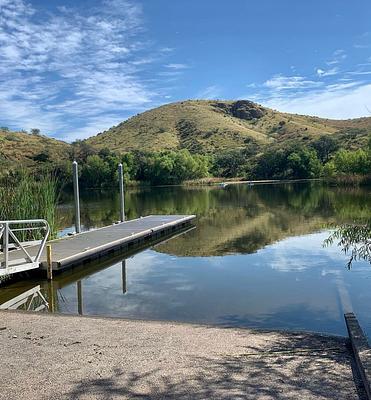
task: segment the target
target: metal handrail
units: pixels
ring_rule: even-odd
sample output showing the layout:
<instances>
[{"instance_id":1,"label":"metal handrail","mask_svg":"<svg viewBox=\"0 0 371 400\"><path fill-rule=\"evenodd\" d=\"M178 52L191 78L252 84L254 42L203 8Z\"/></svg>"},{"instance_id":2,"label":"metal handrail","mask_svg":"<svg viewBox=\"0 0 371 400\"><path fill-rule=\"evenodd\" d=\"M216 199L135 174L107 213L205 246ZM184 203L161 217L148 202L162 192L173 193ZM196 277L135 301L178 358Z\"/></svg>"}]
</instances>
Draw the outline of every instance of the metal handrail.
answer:
<instances>
[{"instance_id":1,"label":"metal handrail","mask_svg":"<svg viewBox=\"0 0 371 400\"><path fill-rule=\"evenodd\" d=\"M31 263L35 263L39 262L42 253L45 247L48 238L50 233L50 227L47 221L43 219L33 219L31 220L16 220L0 221L0 241L2 237L2 252L4 255L4 261L0 267L0 268L7 269L9 266L9 239L12 238L15 244L25 255L24 259ZM45 230L44 236L41 240L40 246L36 255L37 256L32 257L25 248L27 246L27 242L21 242L14 233L22 231L25 232L36 229ZM17 226L16 228L10 229L14 225L29 225L25 227L21 227ZM42 226L34 227L35 224L39 224Z\"/></svg>"}]
</instances>

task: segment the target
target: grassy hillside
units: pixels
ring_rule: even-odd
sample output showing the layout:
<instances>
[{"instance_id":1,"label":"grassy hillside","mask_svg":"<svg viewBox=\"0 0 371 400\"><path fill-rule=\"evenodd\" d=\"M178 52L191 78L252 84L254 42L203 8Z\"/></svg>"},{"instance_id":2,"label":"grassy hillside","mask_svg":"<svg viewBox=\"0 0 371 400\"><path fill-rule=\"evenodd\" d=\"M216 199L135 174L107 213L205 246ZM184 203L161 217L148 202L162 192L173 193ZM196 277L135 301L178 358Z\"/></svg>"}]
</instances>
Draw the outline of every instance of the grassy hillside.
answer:
<instances>
[{"instance_id":1,"label":"grassy hillside","mask_svg":"<svg viewBox=\"0 0 371 400\"><path fill-rule=\"evenodd\" d=\"M191 100L165 105L142 113L87 140L89 144L98 148L106 147L115 151L143 150L152 151L187 148L192 152L205 153L216 153L221 150L254 146L257 152L266 145L294 140L309 142L324 134L337 136L345 146L352 148L363 146L367 140L367 134L371 133L371 118L367 118L339 121L301 115L283 113L269 109L245 100L228 101Z\"/></svg>"},{"instance_id":2,"label":"grassy hillside","mask_svg":"<svg viewBox=\"0 0 371 400\"><path fill-rule=\"evenodd\" d=\"M9 169L18 165L22 165L28 167L34 167L41 163L67 160L70 152L71 146L65 142L56 140L42 135L34 135L23 132L17 132L0 129L0 165L3 165Z\"/></svg>"}]
</instances>

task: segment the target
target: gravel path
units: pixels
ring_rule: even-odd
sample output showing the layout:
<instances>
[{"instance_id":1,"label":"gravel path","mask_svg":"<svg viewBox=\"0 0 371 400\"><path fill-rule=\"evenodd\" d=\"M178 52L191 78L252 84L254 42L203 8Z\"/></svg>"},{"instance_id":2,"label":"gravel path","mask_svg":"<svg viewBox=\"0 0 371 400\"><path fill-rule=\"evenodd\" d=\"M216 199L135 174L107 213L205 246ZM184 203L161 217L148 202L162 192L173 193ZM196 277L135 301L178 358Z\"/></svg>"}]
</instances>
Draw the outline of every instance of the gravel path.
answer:
<instances>
[{"instance_id":1,"label":"gravel path","mask_svg":"<svg viewBox=\"0 0 371 400\"><path fill-rule=\"evenodd\" d=\"M198 325L161 322L154 322L2 311L0 315L0 400L38 399L240 399L355 399L364 398L355 384L352 372L353 364L345 339L306 333L270 332L241 329L227 329Z\"/></svg>"}]
</instances>

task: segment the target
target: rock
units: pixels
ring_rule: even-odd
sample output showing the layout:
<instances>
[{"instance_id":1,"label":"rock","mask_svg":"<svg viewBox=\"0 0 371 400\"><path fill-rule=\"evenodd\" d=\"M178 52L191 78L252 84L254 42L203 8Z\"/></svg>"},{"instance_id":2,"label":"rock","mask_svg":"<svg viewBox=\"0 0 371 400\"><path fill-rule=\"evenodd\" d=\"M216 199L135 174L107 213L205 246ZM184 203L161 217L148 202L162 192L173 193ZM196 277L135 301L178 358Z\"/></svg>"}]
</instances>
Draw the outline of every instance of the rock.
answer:
<instances>
[{"instance_id":1,"label":"rock","mask_svg":"<svg viewBox=\"0 0 371 400\"><path fill-rule=\"evenodd\" d=\"M228 114L236 118L247 120L253 120L261 118L265 115L265 110L258 105L250 101L246 100L239 100L230 104L221 102L217 102L212 105L222 110Z\"/></svg>"}]
</instances>

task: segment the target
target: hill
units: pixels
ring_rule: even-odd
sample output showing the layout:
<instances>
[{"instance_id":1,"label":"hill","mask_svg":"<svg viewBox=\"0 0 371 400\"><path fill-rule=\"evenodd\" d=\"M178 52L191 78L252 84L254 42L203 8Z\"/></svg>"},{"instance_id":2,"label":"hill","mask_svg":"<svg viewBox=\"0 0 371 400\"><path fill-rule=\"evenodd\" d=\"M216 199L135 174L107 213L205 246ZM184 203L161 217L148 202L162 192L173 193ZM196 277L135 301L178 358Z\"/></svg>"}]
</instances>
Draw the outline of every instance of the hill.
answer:
<instances>
[{"instance_id":1,"label":"hill","mask_svg":"<svg viewBox=\"0 0 371 400\"><path fill-rule=\"evenodd\" d=\"M8 129L0 129L0 165L5 165L9 169L20 164L27 167L36 167L39 163L64 161L63 160L68 160L71 149L71 145L62 141L57 140L46 136L31 134L24 132L9 131Z\"/></svg>"},{"instance_id":2,"label":"hill","mask_svg":"<svg viewBox=\"0 0 371 400\"><path fill-rule=\"evenodd\" d=\"M266 145L294 140L298 141L309 142L324 134L333 135L339 138L344 147L355 148L364 146L371 131L371 118L363 118L348 120L332 120L302 115L283 113L263 107L258 104L245 100L230 101L190 100L165 105L139 114L93 137L87 139L87 143L99 149L104 148L119 152L137 150L155 151L167 149L180 149L185 148L195 153L216 153L227 149L240 148L253 145L257 151Z\"/></svg>"}]
</instances>

